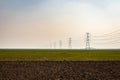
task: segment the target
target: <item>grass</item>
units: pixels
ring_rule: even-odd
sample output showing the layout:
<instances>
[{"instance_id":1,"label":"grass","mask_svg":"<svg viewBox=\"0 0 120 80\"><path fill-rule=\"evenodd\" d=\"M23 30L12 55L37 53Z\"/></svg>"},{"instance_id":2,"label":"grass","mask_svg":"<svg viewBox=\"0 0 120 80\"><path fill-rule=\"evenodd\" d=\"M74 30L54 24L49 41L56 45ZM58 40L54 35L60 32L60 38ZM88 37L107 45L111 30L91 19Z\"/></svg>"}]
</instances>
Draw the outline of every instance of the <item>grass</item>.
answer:
<instances>
[{"instance_id":1,"label":"grass","mask_svg":"<svg viewBox=\"0 0 120 80\"><path fill-rule=\"evenodd\" d=\"M5 49L7 50L0 50L0 61L47 61L45 60L50 61L65 61L63 60L70 61L113 61L115 60L120 61L120 50L9 50Z\"/></svg>"}]
</instances>

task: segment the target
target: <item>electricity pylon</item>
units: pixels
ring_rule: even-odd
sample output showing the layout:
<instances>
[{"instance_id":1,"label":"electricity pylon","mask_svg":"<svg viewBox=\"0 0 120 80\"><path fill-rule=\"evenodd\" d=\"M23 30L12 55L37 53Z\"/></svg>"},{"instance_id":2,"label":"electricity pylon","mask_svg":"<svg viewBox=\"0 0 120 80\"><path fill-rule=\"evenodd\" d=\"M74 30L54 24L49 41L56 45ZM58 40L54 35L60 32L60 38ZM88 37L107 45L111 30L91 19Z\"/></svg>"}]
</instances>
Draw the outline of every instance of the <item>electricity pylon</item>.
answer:
<instances>
[{"instance_id":1,"label":"electricity pylon","mask_svg":"<svg viewBox=\"0 0 120 80\"><path fill-rule=\"evenodd\" d=\"M90 49L90 33L86 33L86 49Z\"/></svg>"},{"instance_id":2,"label":"electricity pylon","mask_svg":"<svg viewBox=\"0 0 120 80\"><path fill-rule=\"evenodd\" d=\"M59 44L60 50L62 47L62 39L61 41L60 39Z\"/></svg>"},{"instance_id":3,"label":"electricity pylon","mask_svg":"<svg viewBox=\"0 0 120 80\"><path fill-rule=\"evenodd\" d=\"M72 47L72 38L69 38L69 42L68 43L69 45L68 46L70 50Z\"/></svg>"},{"instance_id":4,"label":"electricity pylon","mask_svg":"<svg viewBox=\"0 0 120 80\"><path fill-rule=\"evenodd\" d=\"M56 42L54 42L54 43L53 46L54 44L54 49L56 49Z\"/></svg>"}]
</instances>

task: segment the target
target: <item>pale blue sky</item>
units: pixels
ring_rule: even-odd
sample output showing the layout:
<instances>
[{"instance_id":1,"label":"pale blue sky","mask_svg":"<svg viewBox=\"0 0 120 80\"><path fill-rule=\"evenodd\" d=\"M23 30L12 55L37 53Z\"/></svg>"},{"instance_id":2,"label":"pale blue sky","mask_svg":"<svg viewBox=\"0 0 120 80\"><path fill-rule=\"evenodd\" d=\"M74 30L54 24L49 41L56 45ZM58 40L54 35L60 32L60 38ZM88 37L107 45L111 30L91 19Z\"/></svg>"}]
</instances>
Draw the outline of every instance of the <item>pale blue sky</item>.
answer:
<instances>
[{"instance_id":1,"label":"pale blue sky","mask_svg":"<svg viewBox=\"0 0 120 80\"><path fill-rule=\"evenodd\" d=\"M29 8L31 6L37 5L41 3L41 5L46 3L53 4L58 4L56 5L60 4L61 5L68 2L72 2L81 3L82 2L91 3L102 7L112 2L116 2L116 1L119 2L120 2L119 0L114 0L114 1L112 0L0 0L0 8L5 9L11 9L16 10L25 8Z\"/></svg>"},{"instance_id":2,"label":"pale blue sky","mask_svg":"<svg viewBox=\"0 0 120 80\"><path fill-rule=\"evenodd\" d=\"M56 5L56 4L60 6L63 4L67 3L68 2L74 2L78 3L85 2L95 4L102 7L106 5L105 4L106 0L0 0L0 9L3 10L12 10L16 11L20 10L24 8L28 9L32 6L38 5L44 8L46 5L46 3L49 3L47 5L54 4L52 5ZM108 0L110 1L112 0Z\"/></svg>"},{"instance_id":3,"label":"pale blue sky","mask_svg":"<svg viewBox=\"0 0 120 80\"><path fill-rule=\"evenodd\" d=\"M83 38L81 41L83 40L82 44L81 46L76 43L72 44L76 47L84 47L84 34L89 31L92 35L99 33L108 33L112 31L110 30L115 30L119 28L120 22L120 0L0 0L0 38L1 36L0 43L0 47L3 48L20 48L43 47L47 47L51 46L49 44L54 42L55 41L59 41L60 39L67 40L65 39L71 36L75 39L79 40L79 37ZM65 42L65 45L67 45L67 42Z\"/></svg>"},{"instance_id":4,"label":"pale blue sky","mask_svg":"<svg viewBox=\"0 0 120 80\"><path fill-rule=\"evenodd\" d=\"M29 16L29 13L32 17L32 14L28 12L32 11L31 12L35 11L35 9L38 9L36 13L38 13L39 10L40 13L44 13L39 15L40 16L48 16L49 19L49 17L53 17L56 15L62 14L61 13L65 14L62 12L60 13L60 11L55 11L56 10L60 10L64 8L63 6L66 5L66 4L71 2L72 3L88 3L96 5L96 7L98 7L102 8L106 7L107 4L106 3L110 4L108 3L112 1L110 0L0 0L0 12L1 10L0 20L1 22L0 23L5 23L5 22L10 20L8 19L12 20L10 19L16 16L17 15L18 17L18 13L22 12L22 13L27 15L28 14ZM55 12L56 14L53 14L52 12L50 12L50 10L54 10ZM55 15L54 16L52 16L52 14ZM51 14L51 15L47 15L50 14Z\"/></svg>"},{"instance_id":5,"label":"pale blue sky","mask_svg":"<svg viewBox=\"0 0 120 80\"><path fill-rule=\"evenodd\" d=\"M41 14L43 11L43 14L46 14L45 17L46 15L47 17L46 11L49 9L55 8L53 9L59 9L68 3L87 3L95 5L97 7L105 9L103 8L105 8L110 4L115 2L120 3L120 1L118 0L0 0L0 9L1 13L0 17L1 17L0 19L8 19L8 18L12 16L10 15L9 17L8 15L13 12L26 11L24 10L29 11L27 10L31 11L29 10L33 11L33 9L38 9L38 7L40 12L41 10ZM4 14L5 16L3 16ZM6 15L5 14L6 12Z\"/></svg>"}]
</instances>

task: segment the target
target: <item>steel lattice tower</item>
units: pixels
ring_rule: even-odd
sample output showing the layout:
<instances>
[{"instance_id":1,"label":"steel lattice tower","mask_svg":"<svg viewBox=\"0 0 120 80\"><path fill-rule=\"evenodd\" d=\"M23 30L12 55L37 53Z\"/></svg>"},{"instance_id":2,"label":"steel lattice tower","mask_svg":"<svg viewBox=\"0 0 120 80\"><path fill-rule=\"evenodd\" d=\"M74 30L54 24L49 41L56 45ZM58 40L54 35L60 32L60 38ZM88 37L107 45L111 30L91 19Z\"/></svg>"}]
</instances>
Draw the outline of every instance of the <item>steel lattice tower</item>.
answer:
<instances>
[{"instance_id":1,"label":"steel lattice tower","mask_svg":"<svg viewBox=\"0 0 120 80\"><path fill-rule=\"evenodd\" d=\"M69 38L69 45L68 46L70 50L72 47L72 38Z\"/></svg>"},{"instance_id":2,"label":"steel lattice tower","mask_svg":"<svg viewBox=\"0 0 120 80\"><path fill-rule=\"evenodd\" d=\"M90 49L90 33L86 33L86 49Z\"/></svg>"},{"instance_id":3,"label":"steel lattice tower","mask_svg":"<svg viewBox=\"0 0 120 80\"><path fill-rule=\"evenodd\" d=\"M62 47L62 39L61 41L60 39L59 44L60 50Z\"/></svg>"},{"instance_id":4,"label":"steel lattice tower","mask_svg":"<svg viewBox=\"0 0 120 80\"><path fill-rule=\"evenodd\" d=\"M53 46L54 44L54 49L56 49L56 42L54 42L54 43Z\"/></svg>"}]
</instances>

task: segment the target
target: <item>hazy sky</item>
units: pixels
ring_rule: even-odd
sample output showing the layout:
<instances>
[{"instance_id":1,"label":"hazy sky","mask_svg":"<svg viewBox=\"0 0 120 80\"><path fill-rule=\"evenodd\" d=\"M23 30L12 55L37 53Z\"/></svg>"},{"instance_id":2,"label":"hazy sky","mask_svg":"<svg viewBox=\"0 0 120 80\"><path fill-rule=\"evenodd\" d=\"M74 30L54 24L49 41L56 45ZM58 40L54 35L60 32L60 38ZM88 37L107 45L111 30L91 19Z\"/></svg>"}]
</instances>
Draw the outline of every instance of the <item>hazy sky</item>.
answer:
<instances>
[{"instance_id":1,"label":"hazy sky","mask_svg":"<svg viewBox=\"0 0 120 80\"><path fill-rule=\"evenodd\" d=\"M98 34L102 35L102 33L108 33L115 30L120 29L120 0L0 0L0 48L49 48L52 43L56 42L57 46L60 39L61 40L63 41L64 47L67 46L69 36L73 38L73 46L76 47L85 47L85 40L84 40L86 32L90 32L93 36ZM114 45L114 46L120 47L118 43L117 45ZM92 47L96 46L98 45L92 45L94 46ZM112 47L113 45L109 45Z\"/></svg>"}]
</instances>

